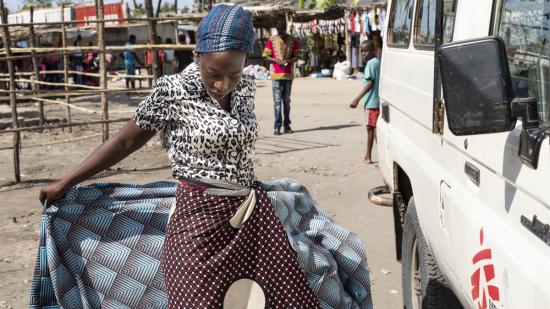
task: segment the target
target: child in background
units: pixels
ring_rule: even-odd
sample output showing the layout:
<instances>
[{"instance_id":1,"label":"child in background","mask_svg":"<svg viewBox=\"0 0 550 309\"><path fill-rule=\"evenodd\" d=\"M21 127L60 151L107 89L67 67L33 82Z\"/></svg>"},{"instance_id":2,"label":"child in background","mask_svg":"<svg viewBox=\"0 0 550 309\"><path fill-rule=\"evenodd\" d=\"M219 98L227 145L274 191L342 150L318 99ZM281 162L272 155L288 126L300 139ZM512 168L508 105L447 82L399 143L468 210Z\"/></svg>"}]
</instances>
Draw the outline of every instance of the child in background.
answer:
<instances>
[{"instance_id":1,"label":"child in background","mask_svg":"<svg viewBox=\"0 0 550 309\"><path fill-rule=\"evenodd\" d=\"M351 108L356 108L361 98L365 97L364 104L364 108L367 125L367 151L362 160L367 164L372 164L372 151L373 143L376 138L376 124L379 114L379 98L378 91L379 89L380 61L377 57L378 51L373 39L362 43L360 49L361 55L366 64L364 71L364 80L365 86L359 95L354 99L350 105Z\"/></svg>"}]
</instances>

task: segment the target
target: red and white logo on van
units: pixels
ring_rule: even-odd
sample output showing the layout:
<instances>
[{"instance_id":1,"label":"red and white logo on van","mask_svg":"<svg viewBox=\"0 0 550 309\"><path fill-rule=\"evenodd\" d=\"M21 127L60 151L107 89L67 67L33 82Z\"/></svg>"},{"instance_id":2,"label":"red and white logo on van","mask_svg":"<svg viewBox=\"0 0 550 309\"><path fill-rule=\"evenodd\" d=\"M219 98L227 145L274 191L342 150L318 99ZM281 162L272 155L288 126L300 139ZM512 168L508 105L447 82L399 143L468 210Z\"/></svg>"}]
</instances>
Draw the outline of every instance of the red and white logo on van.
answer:
<instances>
[{"instance_id":1,"label":"red and white logo on van","mask_svg":"<svg viewBox=\"0 0 550 309\"><path fill-rule=\"evenodd\" d=\"M471 292L473 301L477 304L477 309L485 309L493 307L494 302L496 302L500 300L499 288L495 285L491 283L495 276L494 266L492 262L492 249L483 247L484 238L483 227L480 230L480 243L481 249L473 256L473 265L477 267L471 277L471 282L472 288Z\"/></svg>"}]
</instances>

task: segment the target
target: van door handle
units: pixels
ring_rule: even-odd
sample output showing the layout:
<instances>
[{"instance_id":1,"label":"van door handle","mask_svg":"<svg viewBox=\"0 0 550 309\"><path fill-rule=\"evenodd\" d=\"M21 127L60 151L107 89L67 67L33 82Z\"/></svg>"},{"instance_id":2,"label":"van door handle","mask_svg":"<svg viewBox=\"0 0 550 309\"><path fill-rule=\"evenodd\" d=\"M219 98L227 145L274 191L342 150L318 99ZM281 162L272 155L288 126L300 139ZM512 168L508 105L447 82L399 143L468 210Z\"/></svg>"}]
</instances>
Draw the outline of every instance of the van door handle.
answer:
<instances>
[{"instance_id":1,"label":"van door handle","mask_svg":"<svg viewBox=\"0 0 550 309\"><path fill-rule=\"evenodd\" d=\"M387 123L391 122L390 121L390 111L389 106L390 105L382 103L381 109L382 119Z\"/></svg>"},{"instance_id":2,"label":"van door handle","mask_svg":"<svg viewBox=\"0 0 550 309\"><path fill-rule=\"evenodd\" d=\"M480 170L476 166L469 162L465 162L465 167L464 169L465 173L472 182L478 186L479 186L480 182Z\"/></svg>"}]
</instances>

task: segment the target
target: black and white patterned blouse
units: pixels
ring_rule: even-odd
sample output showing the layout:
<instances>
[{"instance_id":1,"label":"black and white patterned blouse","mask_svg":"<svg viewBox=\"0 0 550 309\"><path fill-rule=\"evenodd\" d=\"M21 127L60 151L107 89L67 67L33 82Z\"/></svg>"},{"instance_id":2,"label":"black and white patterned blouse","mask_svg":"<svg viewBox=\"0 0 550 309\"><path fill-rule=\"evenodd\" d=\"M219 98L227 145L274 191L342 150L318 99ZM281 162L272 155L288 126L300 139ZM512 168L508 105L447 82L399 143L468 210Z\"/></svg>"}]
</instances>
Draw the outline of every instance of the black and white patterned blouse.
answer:
<instances>
[{"instance_id":1,"label":"black and white patterned blouse","mask_svg":"<svg viewBox=\"0 0 550 309\"><path fill-rule=\"evenodd\" d=\"M254 145L258 134L258 127L254 111L254 98L256 87L252 79L245 74L231 95L230 106L231 112L225 111L206 91L203 85L198 65L193 62L182 73L160 78L155 87L146 99L140 103L133 118L136 124L142 129L159 131L163 145L171 160L173 177L177 179L186 178L205 178L223 180L247 186L251 186L255 179L253 168Z\"/></svg>"}]
</instances>

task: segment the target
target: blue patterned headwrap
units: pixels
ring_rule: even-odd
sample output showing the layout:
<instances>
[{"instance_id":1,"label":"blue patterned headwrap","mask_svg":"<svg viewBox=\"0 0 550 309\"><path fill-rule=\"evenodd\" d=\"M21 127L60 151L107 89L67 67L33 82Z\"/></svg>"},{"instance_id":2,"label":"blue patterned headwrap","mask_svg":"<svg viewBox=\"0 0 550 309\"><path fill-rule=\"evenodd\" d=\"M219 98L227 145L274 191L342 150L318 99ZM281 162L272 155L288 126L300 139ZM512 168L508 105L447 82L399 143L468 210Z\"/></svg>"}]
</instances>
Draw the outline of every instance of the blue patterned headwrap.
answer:
<instances>
[{"instance_id":1,"label":"blue patterned headwrap","mask_svg":"<svg viewBox=\"0 0 550 309\"><path fill-rule=\"evenodd\" d=\"M255 37L252 19L252 15L249 11L245 11L241 6L233 5L216 5L211 10L207 16L199 23L197 33L197 39L196 52L201 53L217 52L231 49L235 49L247 53L251 52Z\"/></svg>"}]
</instances>

